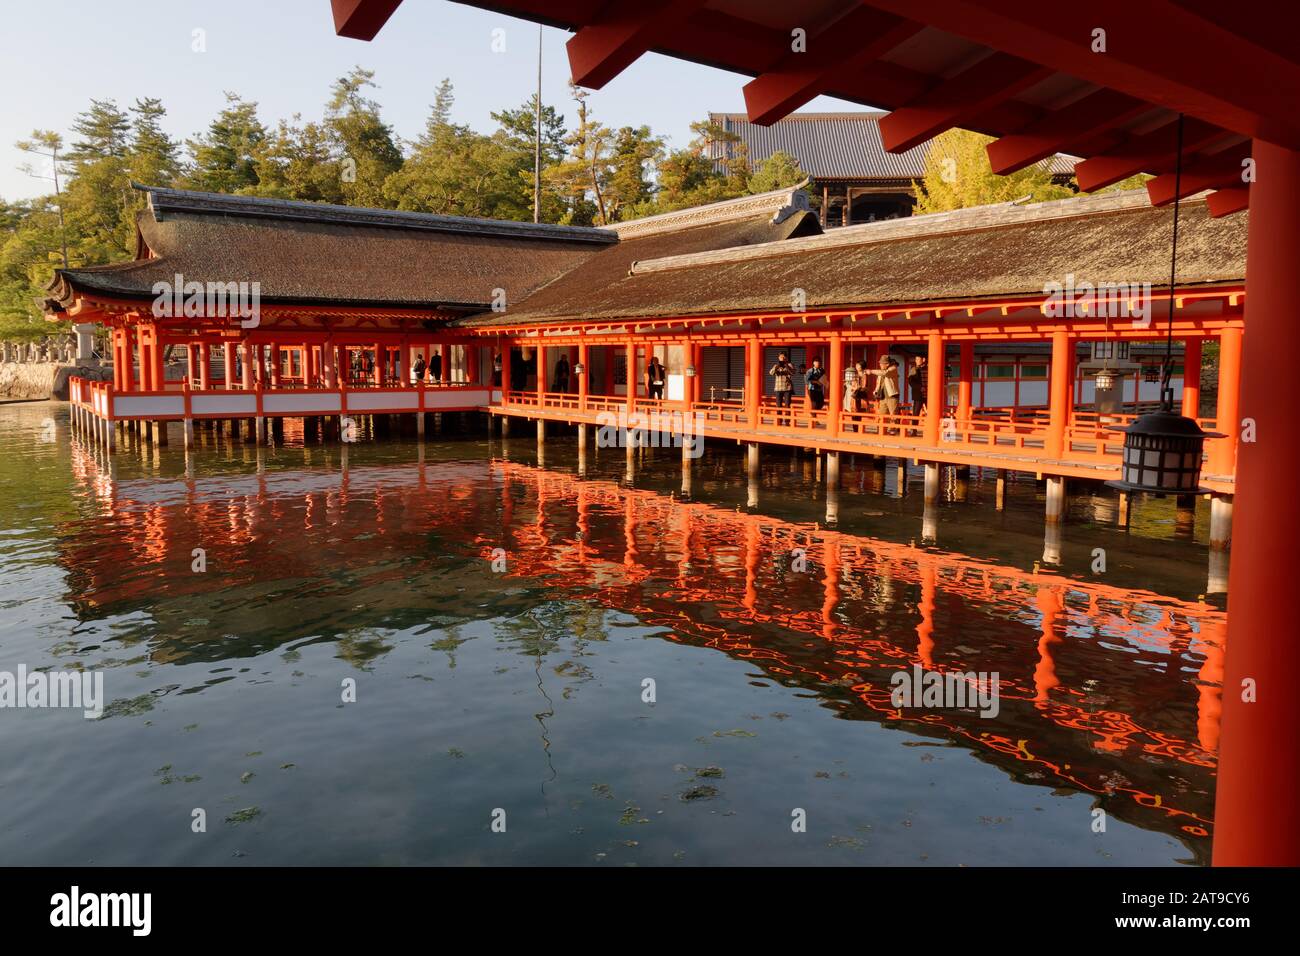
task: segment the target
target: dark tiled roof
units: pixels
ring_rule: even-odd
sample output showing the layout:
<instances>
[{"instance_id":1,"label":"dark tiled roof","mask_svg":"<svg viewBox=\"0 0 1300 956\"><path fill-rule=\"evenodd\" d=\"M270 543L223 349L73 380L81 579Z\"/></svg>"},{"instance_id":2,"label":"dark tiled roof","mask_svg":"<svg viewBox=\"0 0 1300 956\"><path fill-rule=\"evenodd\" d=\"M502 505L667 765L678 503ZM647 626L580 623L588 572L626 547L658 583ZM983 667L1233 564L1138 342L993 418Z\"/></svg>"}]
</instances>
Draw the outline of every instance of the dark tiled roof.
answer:
<instances>
[{"instance_id":1,"label":"dark tiled roof","mask_svg":"<svg viewBox=\"0 0 1300 956\"><path fill-rule=\"evenodd\" d=\"M495 289L504 289L507 303L520 301L532 290L618 240L613 230L495 221L149 188L149 207L138 217L139 253L135 262L58 271L50 286L53 298L67 306L77 291L129 298L152 298L154 282L172 282L179 272L187 282L259 282L261 301L479 310L492 303Z\"/></svg>"},{"instance_id":2,"label":"dark tiled roof","mask_svg":"<svg viewBox=\"0 0 1300 956\"><path fill-rule=\"evenodd\" d=\"M903 153L891 154L883 149L878 120L885 114L873 112L848 112L844 113L795 113L766 127L750 123L744 113L710 113L710 121L737 135L747 147L750 163L757 164L779 150L797 157L804 171L817 180L840 179L863 180L906 180L922 178L930 143L923 143ZM1058 177L1073 173L1074 159L1059 155L1051 159L1051 172ZM735 144L713 143L710 155L720 169L724 159L731 157Z\"/></svg>"},{"instance_id":3,"label":"dark tiled roof","mask_svg":"<svg viewBox=\"0 0 1300 956\"><path fill-rule=\"evenodd\" d=\"M793 289L804 289L808 309L865 307L1041 294L1047 281L1065 282L1069 274L1093 282L1150 282L1155 289L1168 284L1172 210L1150 208L1143 190L1022 206L983 207L842 228L826 234L761 245L636 261L629 274L615 281L583 282L584 269L575 270L563 300L538 309L530 298L514 317L580 318L592 321L668 316L788 311ZM1203 202L1187 202L1180 225L1178 277L1180 285L1241 282L1244 278L1246 214L1213 220Z\"/></svg>"}]
</instances>

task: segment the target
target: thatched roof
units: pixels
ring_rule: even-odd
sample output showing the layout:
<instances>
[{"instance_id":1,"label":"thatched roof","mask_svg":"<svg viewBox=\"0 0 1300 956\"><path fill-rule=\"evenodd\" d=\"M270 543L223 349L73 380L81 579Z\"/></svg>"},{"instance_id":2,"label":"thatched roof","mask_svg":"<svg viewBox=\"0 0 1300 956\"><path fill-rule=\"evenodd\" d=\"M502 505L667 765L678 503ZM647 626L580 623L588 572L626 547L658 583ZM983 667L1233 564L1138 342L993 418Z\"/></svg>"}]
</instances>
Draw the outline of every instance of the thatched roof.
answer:
<instances>
[{"instance_id":1,"label":"thatched roof","mask_svg":"<svg viewBox=\"0 0 1300 956\"><path fill-rule=\"evenodd\" d=\"M508 317L515 324L566 319L600 320L789 310L794 289L804 289L807 308L849 308L1042 294L1048 281L1065 282L1067 275L1094 282L1150 282L1155 289L1168 286L1172 208L1151 208L1144 189L1023 206L993 206L845 227L826 234L717 251L663 257L650 248L640 249L626 274L616 278L598 263L626 257L629 242L604 252L510 310ZM1180 220L1178 286L1243 281L1247 215L1211 219L1203 201L1185 201ZM482 324L484 317L470 317L465 324Z\"/></svg>"},{"instance_id":2,"label":"thatched roof","mask_svg":"<svg viewBox=\"0 0 1300 956\"><path fill-rule=\"evenodd\" d=\"M148 205L138 218L137 258L132 262L58 271L50 287L51 299L68 306L77 292L133 299L152 299L154 282L172 282L178 273L188 282L259 282L261 302L481 310L493 303L494 289L505 289L507 303L521 301L533 289L618 240L613 230L496 221L152 188L148 188Z\"/></svg>"},{"instance_id":3,"label":"thatched roof","mask_svg":"<svg viewBox=\"0 0 1300 956\"><path fill-rule=\"evenodd\" d=\"M816 215L809 211L807 197L799 188L795 187L622 223L612 227L621 239L534 292L527 299L501 313L488 313L461 320L458 324L485 326L543 321L552 317L585 317L585 304L592 296L605 299L626 280L630 270L637 261L747 248L762 244L781 244L799 236L818 235L821 231Z\"/></svg>"}]
</instances>

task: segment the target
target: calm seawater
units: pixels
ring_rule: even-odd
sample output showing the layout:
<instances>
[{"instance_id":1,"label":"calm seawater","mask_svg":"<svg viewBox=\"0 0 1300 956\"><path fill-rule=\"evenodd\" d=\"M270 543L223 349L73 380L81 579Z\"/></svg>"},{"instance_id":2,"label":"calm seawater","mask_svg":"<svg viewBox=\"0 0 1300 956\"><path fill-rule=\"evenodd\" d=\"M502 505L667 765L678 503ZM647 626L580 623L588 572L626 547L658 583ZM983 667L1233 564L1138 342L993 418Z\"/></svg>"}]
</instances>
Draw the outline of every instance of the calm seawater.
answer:
<instances>
[{"instance_id":1,"label":"calm seawater","mask_svg":"<svg viewBox=\"0 0 1300 956\"><path fill-rule=\"evenodd\" d=\"M292 426L278 447L260 450L207 435L188 461L175 428L169 449L122 447L110 460L72 441L62 404L0 405L0 670L100 671L108 706L101 720L68 709L0 709L0 864L578 864L1064 865L1207 864L1210 852L1224 598L1206 591L1205 514L1194 531L1177 528L1171 502L1141 502L1130 533L1106 526L1114 501L1074 497L1057 567L1043 563L1042 492L1028 479L1012 486L1006 512L993 510L991 476L976 476L963 497L950 480L932 544L924 540L918 474L900 499L892 466L880 482L866 458L844 463L840 526L829 532L811 459L766 449L755 509L736 447L710 447L683 502L678 453L650 450L629 487L623 450L599 450L578 478L573 436L551 437L540 469L531 424L506 441L471 431L343 445L305 443ZM913 669L998 672L1000 713L892 707L890 676Z\"/></svg>"}]
</instances>

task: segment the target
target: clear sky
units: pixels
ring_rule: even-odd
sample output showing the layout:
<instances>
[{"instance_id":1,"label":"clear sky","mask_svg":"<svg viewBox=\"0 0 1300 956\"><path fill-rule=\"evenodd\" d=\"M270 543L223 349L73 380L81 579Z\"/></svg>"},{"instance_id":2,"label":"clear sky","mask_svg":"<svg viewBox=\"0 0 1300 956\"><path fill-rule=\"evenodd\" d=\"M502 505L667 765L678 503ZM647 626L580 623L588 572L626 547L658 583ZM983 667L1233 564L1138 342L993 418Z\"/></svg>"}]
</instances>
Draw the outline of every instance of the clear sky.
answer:
<instances>
[{"instance_id":1,"label":"clear sky","mask_svg":"<svg viewBox=\"0 0 1300 956\"><path fill-rule=\"evenodd\" d=\"M38 128L68 132L72 120L93 98L115 99L124 109L138 97L159 96L168 110L167 131L181 140L203 130L222 107L227 89L259 103L261 119L269 126L298 112L306 119L320 118L332 81L357 65L374 70L379 89L371 91L399 136L412 140L421 132L439 80L449 77L457 92L453 120L486 132L493 128L490 111L521 105L536 86L537 26L443 0L406 0L373 43L335 37L328 0L45 0L35 3L5 1L4 46L8 90L0 107L0 197L16 199L49 191L49 184L19 171L27 157L12 145ZM689 125L712 111L743 111L743 76L650 54L588 99L595 118L609 126L648 124L677 148L690 141ZM562 106L572 119L564 31L543 29L543 102ZM805 108L821 110L864 108L822 97ZM492 52L493 30L504 29L505 53ZM206 52L195 52L195 30L202 30Z\"/></svg>"}]
</instances>

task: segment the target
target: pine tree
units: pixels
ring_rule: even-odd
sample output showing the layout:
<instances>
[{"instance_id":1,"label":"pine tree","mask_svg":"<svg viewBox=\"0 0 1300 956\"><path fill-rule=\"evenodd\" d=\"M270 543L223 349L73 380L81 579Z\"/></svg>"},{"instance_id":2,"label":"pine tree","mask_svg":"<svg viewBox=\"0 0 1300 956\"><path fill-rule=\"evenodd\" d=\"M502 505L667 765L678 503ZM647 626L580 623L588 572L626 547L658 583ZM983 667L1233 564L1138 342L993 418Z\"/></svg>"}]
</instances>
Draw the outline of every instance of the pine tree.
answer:
<instances>
[{"instance_id":1,"label":"pine tree","mask_svg":"<svg viewBox=\"0 0 1300 956\"><path fill-rule=\"evenodd\" d=\"M363 95L365 88L377 86L373 81L374 72L358 67L335 82L332 96L327 107L324 125L330 136L340 170L341 191L345 202L353 205L379 207L389 204L384 192L385 181L403 166L403 157L391 127L381 120L379 103Z\"/></svg>"},{"instance_id":2,"label":"pine tree","mask_svg":"<svg viewBox=\"0 0 1300 956\"><path fill-rule=\"evenodd\" d=\"M211 123L206 134L186 142L192 157L190 170L185 178L190 188L221 193L255 194L259 184L258 167L268 134L258 116L256 103L242 100L236 93L226 92L227 105Z\"/></svg>"}]
</instances>

